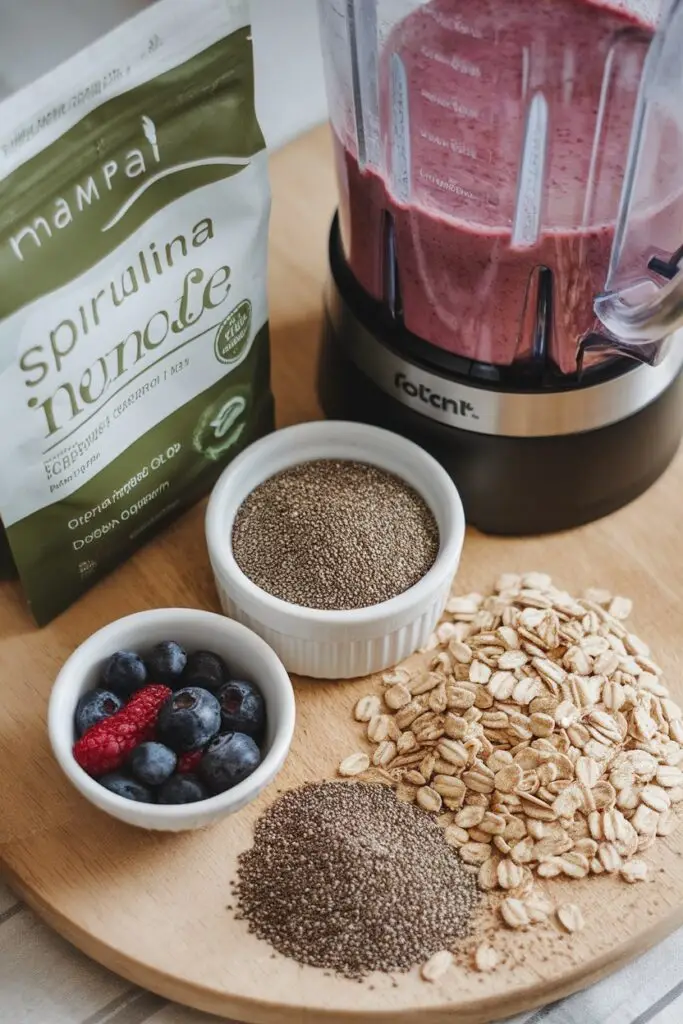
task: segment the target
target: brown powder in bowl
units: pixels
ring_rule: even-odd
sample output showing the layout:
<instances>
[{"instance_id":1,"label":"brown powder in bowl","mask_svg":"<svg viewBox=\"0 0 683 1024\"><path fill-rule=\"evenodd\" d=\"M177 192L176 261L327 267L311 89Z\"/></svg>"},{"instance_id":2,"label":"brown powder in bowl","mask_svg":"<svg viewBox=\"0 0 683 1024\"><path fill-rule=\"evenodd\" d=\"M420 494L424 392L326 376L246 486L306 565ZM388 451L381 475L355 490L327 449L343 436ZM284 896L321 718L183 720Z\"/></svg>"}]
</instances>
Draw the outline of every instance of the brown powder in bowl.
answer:
<instances>
[{"instance_id":1,"label":"brown powder in bowl","mask_svg":"<svg viewBox=\"0 0 683 1024\"><path fill-rule=\"evenodd\" d=\"M347 460L319 460L302 463L276 474L254 489L238 510L232 533L233 554L241 570L264 591L293 604L316 609L339 610L368 607L393 598L417 583L432 567L439 549L439 534L435 518L422 497L402 479L378 467Z\"/></svg>"}]
</instances>

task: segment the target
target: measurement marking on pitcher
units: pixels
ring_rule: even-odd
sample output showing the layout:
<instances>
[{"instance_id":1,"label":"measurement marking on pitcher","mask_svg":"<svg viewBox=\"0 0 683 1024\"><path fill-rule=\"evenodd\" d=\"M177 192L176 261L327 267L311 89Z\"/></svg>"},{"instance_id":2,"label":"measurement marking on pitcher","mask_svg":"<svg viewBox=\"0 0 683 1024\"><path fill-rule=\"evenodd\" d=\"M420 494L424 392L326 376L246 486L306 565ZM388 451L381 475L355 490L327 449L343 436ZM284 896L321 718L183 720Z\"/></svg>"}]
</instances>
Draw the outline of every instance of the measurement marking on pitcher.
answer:
<instances>
[{"instance_id":1,"label":"measurement marking on pitcher","mask_svg":"<svg viewBox=\"0 0 683 1024\"><path fill-rule=\"evenodd\" d=\"M429 4L425 9L425 13L441 27L459 34L476 39L484 39L484 34L480 30L469 24L465 23L462 19L457 16L450 16L433 9Z\"/></svg>"},{"instance_id":2,"label":"measurement marking on pitcher","mask_svg":"<svg viewBox=\"0 0 683 1024\"><path fill-rule=\"evenodd\" d=\"M422 47L420 53L429 60L446 65L456 71L471 77L478 78L482 77L481 69L476 65L452 55L426 47Z\"/></svg>"},{"instance_id":3,"label":"measurement marking on pitcher","mask_svg":"<svg viewBox=\"0 0 683 1024\"><path fill-rule=\"evenodd\" d=\"M442 190L461 197L481 202L482 197L463 187L451 178L445 179L441 178L434 174L420 169L419 176L421 180Z\"/></svg>"},{"instance_id":4,"label":"measurement marking on pitcher","mask_svg":"<svg viewBox=\"0 0 683 1024\"><path fill-rule=\"evenodd\" d=\"M467 156L473 159L478 159L478 155L475 148L458 142L454 139L441 137L425 129L421 129L419 134L422 139L441 149L445 149L463 156Z\"/></svg>"},{"instance_id":5,"label":"measurement marking on pitcher","mask_svg":"<svg viewBox=\"0 0 683 1024\"><path fill-rule=\"evenodd\" d=\"M428 102L445 109L448 109L463 117L473 119L479 119L479 115L477 111L461 104L455 99L434 93L424 89L420 91L420 96Z\"/></svg>"}]
</instances>

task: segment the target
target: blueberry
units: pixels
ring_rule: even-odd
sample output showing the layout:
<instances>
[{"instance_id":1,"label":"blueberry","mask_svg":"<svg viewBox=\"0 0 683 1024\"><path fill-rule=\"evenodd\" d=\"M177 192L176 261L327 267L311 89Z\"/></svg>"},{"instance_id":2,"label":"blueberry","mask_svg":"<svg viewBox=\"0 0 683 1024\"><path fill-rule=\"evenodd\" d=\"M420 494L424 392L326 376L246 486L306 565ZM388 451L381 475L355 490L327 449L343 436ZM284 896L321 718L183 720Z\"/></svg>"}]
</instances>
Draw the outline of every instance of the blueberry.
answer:
<instances>
[{"instance_id":1,"label":"blueberry","mask_svg":"<svg viewBox=\"0 0 683 1024\"><path fill-rule=\"evenodd\" d=\"M161 785L169 779L176 770L177 762L176 754L168 747L158 742L145 742L133 750L128 760L128 768L137 781L149 787L156 787Z\"/></svg>"},{"instance_id":2,"label":"blueberry","mask_svg":"<svg viewBox=\"0 0 683 1024\"><path fill-rule=\"evenodd\" d=\"M187 687L177 691L164 703L159 716L157 730L159 739L177 753L184 753L197 750L207 745L220 730L221 718L220 706L216 697L207 690L195 687Z\"/></svg>"},{"instance_id":3,"label":"blueberry","mask_svg":"<svg viewBox=\"0 0 683 1024\"><path fill-rule=\"evenodd\" d=\"M253 738L242 733L236 732L223 734L214 739L208 747L200 764L200 774L213 793L221 793L233 787L251 775L261 762L261 753Z\"/></svg>"},{"instance_id":4,"label":"blueberry","mask_svg":"<svg viewBox=\"0 0 683 1024\"><path fill-rule=\"evenodd\" d=\"M224 731L244 733L258 740L262 737L264 731L266 716L264 700L259 690L252 683L241 681L232 681L225 684L218 692L218 699L221 706L222 720L222 727Z\"/></svg>"},{"instance_id":5,"label":"blueberry","mask_svg":"<svg viewBox=\"0 0 683 1024\"><path fill-rule=\"evenodd\" d=\"M75 720L76 730L79 737L100 721L110 717L123 707L123 702L116 694L107 690L98 689L84 693L78 702L75 714Z\"/></svg>"},{"instance_id":6,"label":"blueberry","mask_svg":"<svg viewBox=\"0 0 683 1024\"><path fill-rule=\"evenodd\" d=\"M174 641L163 641L155 646L147 659L147 666L150 678L155 682L163 684L176 688L181 685L181 677L187 662L187 655L183 648Z\"/></svg>"},{"instance_id":7,"label":"blueberry","mask_svg":"<svg viewBox=\"0 0 683 1024\"><path fill-rule=\"evenodd\" d=\"M213 692L217 691L227 678L227 672L223 660L215 653L208 651L196 651L188 656L187 663L183 676L183 685L188 686L198 686L209 690Z\"/></svg>"},{"instance_id":8,"label":"blueberry","mask_svg":"<svg viewBox=\"0 0 683 1024\"><path fill-rule=\"evenodd\" d=\"M102 777L99 781L102 786L113 793L132 801L147 803L154 803L154 796L150 789L136 781L120 773L112 773Z\"/></svg>"},{"instance_id":9,"label":"blueberry","mask_svg":"<svg viewBox=\"0 0 683 1024\"><path fill-rule=\"evenodd\" d=\"M131 696L135 691L143 687L147 680L147 670L144 662L139 655L131 651L120 651L113 654L104 665L102 679L106 687L125 697Z\"/></svg>"},{"instance_id":10,"label":"blueberry","mask_svg":"<svg viewBox=\"0 0 683 1024\"><path fill-rule=\"evenodd\" d=\"M205 788L195 776L189 775L175 775L166 782L158 794L158 802L162 804L181 804L197 802L206 799L209 795Z\"/></svg>"}]
</instances>

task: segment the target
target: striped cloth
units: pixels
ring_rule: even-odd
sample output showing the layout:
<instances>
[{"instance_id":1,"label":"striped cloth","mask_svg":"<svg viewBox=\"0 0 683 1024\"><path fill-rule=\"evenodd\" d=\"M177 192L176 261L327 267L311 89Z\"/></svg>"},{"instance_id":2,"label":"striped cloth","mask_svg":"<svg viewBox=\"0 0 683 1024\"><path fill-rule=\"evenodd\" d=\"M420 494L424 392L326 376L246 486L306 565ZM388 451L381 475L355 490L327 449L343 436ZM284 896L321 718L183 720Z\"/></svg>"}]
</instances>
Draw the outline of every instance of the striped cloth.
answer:
<instances>
[{"instance_id":1,"label":"striped cloth","mask_svg":"<svg viewBox=\"0 0 683 1024\"><path fill-rule=\"evenodd\" d=\"M181 1007L130 985L89 960L50 931L0 883L0 1021L4 1024L212 1024L216 1018ZM590 989L559 1003L515 1018L510 1024L680 1024L683 1020L683 929L629 966Z\"/></svg>"}]
</instances>

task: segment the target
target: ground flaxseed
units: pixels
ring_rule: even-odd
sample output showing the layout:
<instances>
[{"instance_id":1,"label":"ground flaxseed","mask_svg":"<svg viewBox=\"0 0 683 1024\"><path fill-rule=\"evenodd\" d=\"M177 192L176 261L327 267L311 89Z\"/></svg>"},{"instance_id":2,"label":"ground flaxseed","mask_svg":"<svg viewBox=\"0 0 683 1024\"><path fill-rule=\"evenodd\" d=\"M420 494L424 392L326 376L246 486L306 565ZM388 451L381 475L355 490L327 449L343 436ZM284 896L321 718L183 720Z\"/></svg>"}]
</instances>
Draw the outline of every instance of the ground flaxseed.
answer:
<instances>
[{"instance_id":1,"label":"ground flaxseed","mask_svg":"<svg viewBox=\"0 0 683 1024\"><path fill-rule=\"evenodd\" d=\"M443 830L427 813L397 800L391 789L376 784L343 782L311 784L284 794L257 821L252 848L241 855L235 888L240 915L249 922L250 930L285 955L301 963L330 970L358 979L373 971L405 972L469 933L469 920L480 899L473 874L468 874L456 852L445 841Z\"/></svg>"},{"instance_id":2,"label":"ground flaxseed","mask_svg":"<svg viewBox=\"0 0 683 1024\"><path fill-rule=\"evenodd\" d=\"M261 589L291 603L316 609L337 610L367 607L395 597L417 583L433 565L439 548L438 528L434 516L420 495L402 479L380 468L359 462L340 460L319 460L302 463L267 479L246 498L236 516L232 539L234 557L242 570Z\"/></svg>"}]
</instances>

